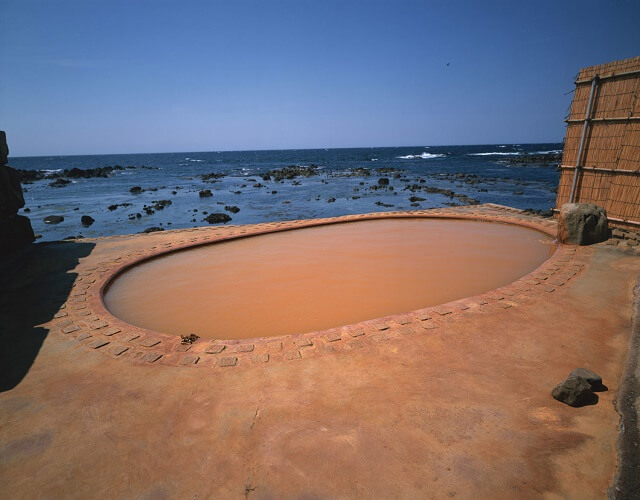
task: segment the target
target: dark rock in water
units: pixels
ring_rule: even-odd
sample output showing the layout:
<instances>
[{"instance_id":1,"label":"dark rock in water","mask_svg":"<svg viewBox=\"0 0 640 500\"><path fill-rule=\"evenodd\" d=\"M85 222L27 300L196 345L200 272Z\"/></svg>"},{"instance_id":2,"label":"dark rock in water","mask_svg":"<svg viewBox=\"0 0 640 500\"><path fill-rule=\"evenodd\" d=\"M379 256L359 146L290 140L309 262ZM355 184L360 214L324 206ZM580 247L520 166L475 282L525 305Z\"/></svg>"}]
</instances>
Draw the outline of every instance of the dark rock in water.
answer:
<instances>
[{"instance_id":1,"label":"dark rock in water","mask_svg":"<svg viewBox=\"0 0 640 500\"><path fill-rule=\"evenodd\" d=\"M240 210L240 208L236 206L231 206L227 205L223 208L227 211L236 214L234 213L238 213Z\"/></svg>"},{"instance_id":2,"label":"dark rock in water","mask_svg":"<svg viewBox=\"0 0 640 500\"><path fill-rule=\"evenodd\" d=\"M554 398L555 399L574 407L578 407L597 402L597 396L591 391L591 386L586 380L579 376L570 376L555 387L551 393Z\"/></svg>"},{"instance_id":3,"label":"dark rock in water","mask_svg":"<svg viewBox=\"0 0 640 500\"><path fill-rule=\"evenodd\" d=\"M154 226L155 227L150 227L141 232L144 233L151 233L155 232L164 231L164 229L160 227Z\"/></svg>"},{"instance_id":4,"label":"dark rock in water","mask_svg":"<svg viewBox=\"0 0 640 500\"><path fill-rule=\"evenodd\" d=\"M380 201L378 201L374 203L376 204L376 205L389 208L395 206L392 204L387 204Z\"/></svg>"},{"instance_id":5,"label":"dark rock in water","mask_svg":"<svg viewBox=\"0 0 640 500\"><path fill-rule=\"evenodd\" d=\"M255 188L260 188L264 187L264 185L260 183L257 183L252 186Z\"/></svg>"},{"instance_id":6,"label":"dark rock in water","mask_svg":"<svg viewBox=\"0 0 640 500\"><path fill-rule=\"evenodd\" d=\"M231 220L232 220L230 216L224 213L213 213L202 219L210 224L226 223Z\"/></svg>"},{"instance_id":7,"label":"dark rock in water","mask_svg":"<svg viewBox=\"0 0 640 500\"><path fill-rule=\"evenodd\" d=\"M139 194L143 192L143 189L139 186L135 186L129 189L130 193L135 194Z\"/></svg>"},{"instance_id":8,"label":"dark rock in water","mask_svg":"<svg viewBox=\"0 0 640 500\"><path fill-rule=\"evenodd\" d=\"M71 183L71 181L63 178L59 178L55 181L49 184L50 187L63 187Z\"/></svg>"},{"instance_id":9,"label":"dark rock in water","mask_svg":"<svg viewBox=\"0 0 640 500\"><path fill-rule=\"evenodd\" d=\"M389 179L384 177L378 179L378 185L380 186L384 186L389 185Z\"/></svg>"},{"instance_id":10,"label":"dark rock in water","mask_svg":"<svg viewBox=\"0 0 640 500\"><path fill-rule=\"evenodd\" d=\"M557 154L555 153L549 153L547 154L537 154L539 155L531 154L523 155L510 158L507 161L511 164L536 163L541 164L555 164L555 163L559 164L562 160L562 153Z\"/></svg>"},{"instance_id":11,"label":"dark rock in water","mask_svg":"<svg viewBox=\"0 0 640 500\"><path fill-rule=\"evenodd\" d=\"M602 383L602 377L590 370L583 368L577 368L570 373L569 377L575 376L580 377L589 383L591 387L592 391L597 391L603 389L604 387Z\"/></svg>"},{"instance_id":12,"label":"dark rock in water","mask_svg":"<svg viewBox=\"0 0 640 500\"><path fill-rule=\"evenodd\" d=\"M225 177L226 174L220 173L209 173L207 174L203 174L201 177L203 181L217 180L218 179Z\"/></svg>"},{"instance_id":13,"label":"dark rock in water","mask_svg":"<svg viewBox=\"0 0 640 500\"><path fill-rule=\"evenodd\" d=\"M212 194L211 190L207 189L203 190L200 190L199 195L199 197L203 198L212 196Z\"/></svg>"},{"instance_id":14,"label":"dark rock in water","mask_svg":"<svg viewBox=\"0 0 640 500\"><path fill-rule=\"evenodd\" d=\"M609 233L607 216L604 209L593 204L583 203L566 203L561 207L558 225L558 238L562 243L578 245L587 245L604 241L609 238Z\"/></svg>"},{"instance_id":15,"label":"dark rock in water","mask_svg":"<svg viewBox=\"0 0 640 500\"><path fill-rule=\"evenodd\" d=\"M29 213L30 212L30 208L24 208L24 212L27 213Z\"/></svg>"},{"instance_id":16,"label":"dark rock in water","mask_svg":"<svg viewBox=\"0 0 640 500\"><path fill-rule=\"evenodd\" d=\"M332 197L328 199L327 198L327 203L332 203L336 201L336 199Z\"/></svg>"},{"instance_id":17,"label":"dark rock in water","mask_svg":"<svg viewBox=\"0 0 640 500\"><path fill-rule=\"evenodd\" d=\"M523 195L524 193L524 191L518 190L517 190L512 194L517 195Z\"/></svg>"},{"instance_id":18,"label":"dark rock in water","mask_svg":"<svg viewBox=\"0 0 640 500\"><path fill-rule=\"evenodd\" d=\"M110 211L114 211L115 210L119 207L126 207L131 206L131 203L122 203L120 204L115 204L108 206L108 208Z\"/></svg>"},{"instance_id":19,"label":"dark rock in water","mask_svg":"<svg viewBox=\"0 0 640 500\"><path fill-rule=\"evenodd\" d=\"M105 178L109 177L113 171L124 170L122 166L116 165L85 169L76 168L66 169L61 172L49 172L45 170L19 170L17 171L21 181L30 183L34 181L45 179L60 179L68 182L66 178L94 178L98 177ZM64 184L57 184L53 187L59 187ZM134 167L126 167L129 168L136 168Z\"/></svg>"},{"instance_id":20,"label":"dark rock in water","mask_svg":"<svg viewBox=\"0 0 640 500\"><path fill-rule=\"evenodd\" d=\"M90 226L96 221L92 217L87 215L83 215L81 218L81 224L86 227Z\"/></svg>"},{"instance_id":21,"label":"dark rock in water","mask_svg":"<svg viewBox=\"0 0 640 500\"><path fill-rule=\"evenodd\" d=\"M153 205L148 206L144 204L143 209L147 215L152 215L157 210L161 210L168 206L172 204L171 200L156 200L152 201Z\"/></svg>"},{"instance_id":22,"label":"dark rock in water","mask_svg":"<svg viewBox=\"0 0 640 500\"><path fill-rule=\"evenodd\" d=\"M62 239L67 241L72 240L84 239L84 236L82 235L78 235L76 236L68 236L64 238Z\"/></svg>"},{"instance_id":23,"label":"dark rock in water","mask_svg":"<svg viewBox=\"0 0 640 500\"><path fill-rule=\"evenodd\" d=\"M171 200L153 200L152 203L153 203L152 207L156 210L161 210L173 204Z\"/></svg>"},{"instance_id":24,"label":"dark rock in water","mask_svg":"<svg viewBox=\"0 0 640 500\"><path fill-rule=\"evenodd\" d=\"M64 221L64 217L55 215L49 215L51 216L46 216L44 219L45 224L56 224L60 223Z\"/></svg>"},{"instance_id":25,"label":"dark rock in water","mask_svg":"<svg viewBox=\"0 0 640 500\"><path fill-rule=\"evenodd\" d=\"M349 177L367 177L371 176L372 172L371 170L363 167L358 167L351 169L346 175ZM362 181L360 184L364 184Z\"/></svg>"},{"instance_id":26,"label":"dark rock in water","mask_svg":"<svg viewBox=\"0 0 640 500\"><path fill-rule=\"evenodd\" d=\"M409 199L410 202L413 203L419 202L421 201L425 201L425 199L421 197L415 196L411 196Z\"/></svg>"},{"instance_id":27,"label":"dark rock in water","mask_svg":"<svg viewBox=\"0 0 640 500\"><path fill-rule=\"evenodd\" d=\"M62 173L63 176L73 178L89 178L100 177L105 178L109 176L114 170L124 170L123 167L117 165L115 166L108 166L95 168L85 169L73 168L69 170L64 170Z\"/></svg>"},{"instance_id":28,"label":"dark rock in water","mask_svg":"<svg viewBox=\"0 0 640 500\"><path fill-rule=\"evenodd\" d=\"M274 181L279 182L285 179L291 180L301 176L304 177L310 177L316 175L318 167L316 165L302 166L292 165L279 169L274 169L267 172L268 173L261 174L262 180L269 181L272 177Z\"/></svg>"}]
</instances>

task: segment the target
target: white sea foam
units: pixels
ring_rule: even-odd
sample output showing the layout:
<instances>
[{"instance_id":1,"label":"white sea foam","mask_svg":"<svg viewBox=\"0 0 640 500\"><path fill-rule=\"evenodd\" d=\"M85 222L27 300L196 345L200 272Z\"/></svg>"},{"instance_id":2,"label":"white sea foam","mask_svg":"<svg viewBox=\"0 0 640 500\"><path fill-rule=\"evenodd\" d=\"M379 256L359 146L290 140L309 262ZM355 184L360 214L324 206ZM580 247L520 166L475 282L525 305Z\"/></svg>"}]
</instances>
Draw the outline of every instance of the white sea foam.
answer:
<instances>
[{"instance_id":1,"label":"white sea foam","mask_svg":"<svg viewBox=\"0 0 640 500\"><path fill-rule=\"evenodd\" d=\"M560 154L564 151L562 150L549 150L547 151L537 151L531 154Z\"/></svg>"},{"instance_id":2,"label":"white sea foam","mask_svg":"<svg viewBox=\"0 0 640 500\"><path fill-rule=\"evenodd\" d=\"M398 157L396 158L403 159L430 159L444 157L447 155L443 154L433 154L425 152L424 153L417 155L407 155Z\"/></svg>"},{"instance_id":3,"label":"white sea foam","mask_svg":"<svg viewBox=\"0 0 640 500\"><path fill-rule=\"evenodd\" d=\"M505 145L501 145L497 147L503 148L507 147Z\"/></svg>"},{"instance_id":4,"label":"white sea foam","mask_svg":"<svg viewBox=\"0 0 640 500\"><path fill-rule=\"evenodd\" d=\"M523 153L517 152L484 152L482 153L470 153L467 155L472 156L481 156L500 155L520 155Z\"/></svg>"},{"instance_id":5,"label":"white sea foam","mask_svg":"<svg viewBox=\"0 0 640 500\"><path fill-rule=\"evenodd\" d=\"M371 158L370 162L371 161L378 161L378 158Z\"/></svg>"},{"instance_id":6,"label":"white sea foam","mask_svg":"<svg viewBox=\"0 0 640 500\"><path fill-rule=\"evenodd\" d=\"M44 169L41 171L47 174L51 174L55 173L60 172L63 170L61 169Z\"/></svg>"}]
</instances>

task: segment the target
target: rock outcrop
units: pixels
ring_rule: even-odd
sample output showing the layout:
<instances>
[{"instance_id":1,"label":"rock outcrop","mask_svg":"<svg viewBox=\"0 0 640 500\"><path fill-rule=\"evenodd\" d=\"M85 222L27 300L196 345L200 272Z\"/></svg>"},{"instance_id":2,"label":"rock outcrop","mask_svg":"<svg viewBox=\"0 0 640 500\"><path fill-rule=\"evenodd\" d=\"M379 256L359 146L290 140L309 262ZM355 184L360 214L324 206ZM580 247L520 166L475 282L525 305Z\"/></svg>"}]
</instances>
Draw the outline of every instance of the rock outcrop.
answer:
<instances>
[{"instance_id":1,"label":"rock outcrop","mask_svg":"<svg viewBox=\"0 0 640 500\"><path fill-rule=\"evenodd\" d=\"M569 376L569 377L556 386L552 391L552 396L557 400L574 407L580 407L591 403L596 399L591 389L591 385L585 380L578 376Z\"/></svg>"},{"instance_id":2,"label":"rock outcrop","mask_svg":"<svg viewBox=\"0 0 640 500\"><path fill-rule=\"evenodd\" d=\"M6 166L9 152L5 132L0 130L0 254L5 254L18 249L36 240L28 217L18 215L17 213L20 208L24 207L25 203L18 173L13 168Z\"/></svg>"},{"instance_id":3,"label":"rock outcrop","mask_svg":"<svg viewBox=\"0 0 640 500\"><path fill-rule=\"evenodd\" d=\"M592 404L598 403L598 398L595 392L605 391L608 389L603 384L600 376L592 371L584 368L577 368L571 372L567 378L560 383L552 390L551 395L555 399L573 407L579 407Z\"/></svg>"},{"instance_id":4,"label":"rock outcrop","mask_svg":"<svg viewBox=\"0 0 640 500\"><path fill-rule=\"evenodd\" d=\"M608 223L606 213L604 209L593 204L583 203L568 203L561 206L558 224L558 240L563 243L567 244L582 245L587 245L606 241L609 237Z\"/></svg>"}]
</instances>

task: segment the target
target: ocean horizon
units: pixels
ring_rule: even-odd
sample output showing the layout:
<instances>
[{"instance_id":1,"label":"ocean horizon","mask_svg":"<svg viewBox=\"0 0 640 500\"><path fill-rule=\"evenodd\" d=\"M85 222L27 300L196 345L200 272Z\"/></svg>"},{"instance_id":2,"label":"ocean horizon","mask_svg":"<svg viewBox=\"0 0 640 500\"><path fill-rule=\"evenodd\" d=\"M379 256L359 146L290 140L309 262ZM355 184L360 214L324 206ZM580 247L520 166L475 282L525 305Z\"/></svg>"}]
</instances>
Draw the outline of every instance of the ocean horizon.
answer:
<instances>
[{"instance_id":1,"label":"ocean horizon","mask_svg":"<svg viewBox=\"0 0 640 500\"><path fill-rule=\"evenodd\" d=\"M329 147L281 148L228 149L195 150L173 151L159 151L137 152L126 153L122 152L112 153L100 153L82 154L78 153L68 154L49 154L27 155L11 155L10 158L22 160L23 159L58 158L105 156L148 155L177 154L212 153L236 153L259 152L303 151L351 150L352 149L387 149L410 148L435 148L458 147L476 147L503 146L507 144L514 146L523 146L547 144L563 145L563 142L539 143L534 143L521 142L519 143L495 143L473 144L450 144L430 145L426 146L420 145L368 146Z\"/></svg>"}]
</instances>

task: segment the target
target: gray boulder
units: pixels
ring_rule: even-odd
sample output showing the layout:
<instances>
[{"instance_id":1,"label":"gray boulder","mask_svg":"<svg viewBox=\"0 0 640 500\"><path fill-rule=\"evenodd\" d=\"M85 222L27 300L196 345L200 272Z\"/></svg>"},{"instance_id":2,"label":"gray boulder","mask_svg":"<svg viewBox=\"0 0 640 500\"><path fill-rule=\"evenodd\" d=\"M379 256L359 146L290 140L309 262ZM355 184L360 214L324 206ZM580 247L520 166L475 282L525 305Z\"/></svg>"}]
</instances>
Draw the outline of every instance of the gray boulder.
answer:
<instances>
[{"instance_id":1,"label":"gray boulder","mask_svg":"<svg viewBox=\"0 0 640 500\"><path fill-rule=\"evenodd\" d=\"M602 377L590 370L583 368L577 368L570 373L569 377L575 376L580 377L589 383L591 387L591 389L596 391L603 389Z\"/></svg>"},{"instance_id":2,"label":"gray boulder","mask_svg":"<svg viewBox=\"0 0 640 500\"><path fill-rule=\"evenodd\" d=\"M583 245L587 245L604 241L609 238L609 231L606 213L604 209L593 204L583 203L568 203L561 206L558 224L558 237L559 241L566 244Z\"/></svg>"},{"instance_id":3,"label":"gray boulder","mask_svg":"<svg viewBox=\"0 0 640 500\"><path fill-rule=\"evenodd\" d=\"M591 386L586 380L581 377L573 375L569 377L555 387L551 393L554 398L573 407L580 407L597 401L597 396L591 391Z\"/></svg>"}]
</instances>

